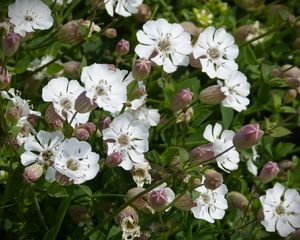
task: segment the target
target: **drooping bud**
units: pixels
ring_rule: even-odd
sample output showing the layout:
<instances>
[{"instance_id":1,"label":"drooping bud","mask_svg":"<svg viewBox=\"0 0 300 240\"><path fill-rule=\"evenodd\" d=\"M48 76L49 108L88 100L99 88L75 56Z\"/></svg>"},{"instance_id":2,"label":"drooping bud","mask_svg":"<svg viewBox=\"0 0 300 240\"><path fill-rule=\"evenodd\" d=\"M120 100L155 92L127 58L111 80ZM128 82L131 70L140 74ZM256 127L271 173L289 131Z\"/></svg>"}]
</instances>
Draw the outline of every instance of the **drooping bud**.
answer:
<instances>
[{"instance_id":1,"label":"drooping bud","mask_svg":"<svg viewBox=\"0 0 300 240\"><path fill-rule=\"evenodd\" d=\"M210 86L204 89L200 92L199 98L201 102L206 104L213 105L219 104L225 99L225 95L224 94L221 90L221 87L218 85L212 85L214 86Z\"/></svg>"},{"instance_id":2,"label":"drooping bud","mask_svg":"<svg viewBox=\"0 0 300 240\"><path fill-rule=\"evenodd\" d=\"M106 161L109 166L114 167L119 165L122 161L123 160L122 153L118 152L114 152L112 153L107 157L107 161Z\"/></svg>"},{"instance_id":3,"label":"drooping bud","mask_svg":"<svg viewBox=\"0 0 300 240\"><path fill-rule=\"evenodd\" d=\"M233 141L234 146L239 150L241 150L249 148L257 144L258 144L264 133L260 128L259 124L257 123L255 124L248 124L242 127L236 135L234 136Z\"/></svg>"},{"instance_id":4,"label":"drooping bud","mask_svg":"<svg viewBox=\"0 0 300 240\"><path fill-rule=\"evenodd\" d=\"M9 32L2 41L3 52L5 56L13 56L19 47L20 41L20 36L17 34L13 32Z\"/></svg>"},{"instance_id":5,"label":"drooping bud","mask_svg":"<svg viewBox=\"0 0 300 240\"><path fill-rule=\"evenodd\" d=\"M136 200L132 203L132 207L133 206L138 209L142 210L145 214L153 214L155 213L154 209L150 206L149 199L149 193L146 193L146 194ZM130 199L134 197L144 191L146 189L139 187L135 188L133 188L128 191L127 194L128 198Z\"/></svg>"},{"instance_id":6,"label":"drooping bud","mask_svg":"<svg viewBox=\"0 0 300 240\"><path fill-rule=\"evenodd\" d=\"M81 64L80 62L76 61L68 61L70 62L66 62L63 64L64 68L64 73L68 74L72 77L79 77L80 73L79 72L79 68Z\"/></svg>"},{"instance_id":7,"label":"drooping bud","mask_svg":"<svg viewBox=\"0 0 300 240\"><path fill-rule=\"evenodd\" d=\"M189 195L185 193L185 194L180 197L174 204L174 206L178 209L185 211L190 211L192 207L194 207L198 205L193 201Z\"/></svg>"},{"instance_id":8,"label":"drooping bud","mask_svg":"<svg viewBox=\"0 0 300 240\"><path fill-rule=\"evenodd\" d=\"M39 163L35 163L31 165L26 167L24 171L23 176L24 177L26 181L30 183L35 181L39 179L43 173L43 169L42 165L38 164Z\"/></svg>"},{"instance_id":9,"label":"drooping bud","mask_svg":"<svg viewBox=\"0 0 300 240\"><path fill-rule=\"evenodd\" d=\"M242 194L238 192L234 191L232 191L228 193L226 197L230 204L235 208L237 208L241 210L241 211L245 211L247 209L249 202L247 198Z\"/></svg>"},{"instance_id":10,"label":"drooping bud","mask_svg":"<svg viewBox=\"0 0 300 240\"><path fill-rule=\"evenodd\" d=\"M0 90L2 90L6 88L10 85L12 76L4 67L0 66Z\"/></svg>"},{"instance_id":11,"label":"drooping bud","mask_svg":"<svg viewBox=\"0 0 300 240\"><path fill-rule=\"evenodd\" d=\"M97 104L91 100L91 99L86 96L86 91L83 91L77 98L75 102L75 110L80 113L85 113L90 112L96 108L97 106Z\"/></svg>"},{"instance_id":12,"label":"drooping bud","mask_svg":"<svg viewBox=\"0 0 300 240\"><path fill-rule=\"evenodd\" d=\"M74 136L78 139L82 141L83 141L87 140L90 136L89 131L84 128L80 127L78 128L76 128L74 132Z\"/></svg>"},{"instance_id":13,"label":"drooping bud","mask_svg":"<svg viewBox=\"0 0 300 240\"><path fill-rule=\"evenodd\" d=\"M204 172L205 179L204 182L204 186L209 189L214 190L218 188L218 187L222 185L223 181L223 179L222 174L214 170L210 169L209 169Z\"/></svg>"},{"instance_id":14,"label":"drooping bud","mask_svg":"<svg viewBox=\"0 0 300 240\"><path fill-rule=\"evenodd\" d=\"M116 45L116 52L117 54L123 56L121 55L125 55L129 52L130 48L130 44L129 41L125 40L126 39L121 39Z\"/></svg>"},{"instance_id":15,"label":"drooping bud","mask_svg":"<svg viewBox=\"0 0 300 240\"><path fill-rule=\"evenodd\" d=\"M214 154L213 149L213 144L209 143L211 144L207 144L199 146L193 149L192 150L190 153L190 159L194 161L196 161L200 163L209 159L213 158Z\"/></svg>"},{"instance_id":16,"label":"drooping bud","mask_svg":"<svg viewBox=\"0 0 300 240\"><path fill-rule=\"evenodd\" d=\"M135 16L136 19L141 22L145 22L151 18L151 10L149 6L146 4L145 3L141 4L138 8L138 12Z\"/></svg>"},{"instance_id":17,"label":"drooping bud","mask_svg":"<svg viewBox=\"0 0 300 240\"><path fill-rule=\"evenodd\" d=\"M259 177L260 181L265 184L273 180L278 174L280 170L277 163L276 162L268 161L264 166L261 171Z\"/></svg>"},{"instance_id":18,"label":"drooping bud","mask_svg":"<svg viewBox=\"0 0 300 240\"><path fill-rule=\"evenodd\" d=\"M102 130L108 128L110 124L112 121L110 117L106 116L106 117L101 118L99 122L100 127Z\"/></svg>"},{"instance_id":19,"label":"drooping bud","mask_svg":"<svg viewBox=\"0 0 300 240\"><path fill-rule=\"evenodd\" d=\"M200 58L198 58L196 59L193 54L190 54L189 57L189 62L190 66L191 66L197 69L202 69L202 67L201 63Z\"/></svg>"},{"instance_id":20,"label":"drooping bud","mask_svg":"<svg viewBox=\"0 0 300 240\"><path fill-rule=\"evenodd\" d=\"M137 59L134 64L132 70L132 74L135 80L139 81L143 80L150 74L151 70L152 62L144 58L140 58L142 59Z\"/></svg>"},{"instance_id":21,"label":"drooping bud","mask_svg":"<svg viewBox=\"0 0 300 240\"><path fill-rule=\"evenodd\" d=\"M104 36L110 39L112 39L116 37L117 37L117 33L116 29L112 28L107 28L104 32Z\"/></svg>"},{"instance_id":22,"label":"drooping bud","mask_svg":"<svg viewBox=\"0 0 300 240\"><path fill-rule=\"evenodd\" d=\"M176 94L172 101L171 106L172 110L174 111L178 111L185 108L186 107L190 104L192 100L193 94L190 90L189 88L185 89L182 89L176 93Z\"/></svg>"},{"instance_id":23,"label":"drooping bud","mask_svg":"<svg viewBox=\"0 0 300 240\"><path fill-rule=\"evenodd\" d=\"M291 103L297 96L297 91L294 89L289 89L285 94L283 98L284 103Z\"/></svg>"}]
</instances>

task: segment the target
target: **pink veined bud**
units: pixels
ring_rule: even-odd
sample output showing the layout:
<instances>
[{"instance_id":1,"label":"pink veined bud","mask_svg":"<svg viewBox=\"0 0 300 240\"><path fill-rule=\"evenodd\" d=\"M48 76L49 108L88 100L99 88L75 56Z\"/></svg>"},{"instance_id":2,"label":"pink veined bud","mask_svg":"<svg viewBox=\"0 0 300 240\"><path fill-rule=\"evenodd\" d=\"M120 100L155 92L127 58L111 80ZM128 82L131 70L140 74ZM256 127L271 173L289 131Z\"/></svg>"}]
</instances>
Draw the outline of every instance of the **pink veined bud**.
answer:
<instances>
[{"instance_id":1,"label":"pink veined bud","mask_svg":"<svg viewBox=\"0 0 300 240\"><path fill-rule=\"evenodd\" d=\"M146 94L145 89L146 88L141 87L139 88L137 88L134 90L133 91L131 94L131 98L132 100L135 99L139 98L145 95Z\"/></svg>"},{"instance_id":2,"label":"pink veined bud","mask_svg":"<svg viewBox=\"0 0 300 240\"><path fill-rule=\"evenodd\" d=\"M9 32L2 41L3 51L5 56L13 56L19 47L20 43L20 36L17 34L13 32Z\"/></svg>"},{"instance_id":3,"label":"pink veined bud","mask_svg":"<svg viewBox=\"0 0 300 240\"><path fill-rule=\"evenodd\" d=\"M62 130L63 128L63 121L60 119L56 119L56 121L55 119L53 123L52 121L53 128L56 130Z\"/></svg>"},{"instance_id":4,"label":"pink veined bud","mask_svg":"<svg viewBox=\"0 0 300 240\"><path fill-rule=\"evenodd\" d=\"M55 176L56 182L63 186L67 186L73 184L73 180L70 180L70 178L56 171Z\"/></svg>"},{"instance_id":5,"label":"pink veined bud","mask_svg":"<svg viewBox=\"0 0 300 240\"><path fill-rule=\"evenodd\" d=\"M183 195L176 201L175 200L174 206L178 209L185 211L190 211L192 207L198 206L196 204L189 195L185 194Z\"/></svg>"},{"instance_id":6,"label":"pink veined bud","mask_svg":"<svg viewBox=\"0 0 300 240\"><path fill-rule=\"evenodd\" d=\"M261 171L259 177L260 181L265 184L273 180L278 174L280 170L277 163L276 162L268 161L264 166Z\"/></svg>"},{"instance_id":7,"label":"pink veined bud","mask_svg":"<svg viewBox=\"0 0 300 240\"><path fill-rule=\"evenodd\" d=\"M272 71L272 75L275 77L281 77L282 75L282 71L280 67L275 67Z\"/></svg>"},{"instance_id":8,"label":"pink veined bud","mask_svg":"<svg viewBox=\"0 0 300 240\"><path fill-rule=\"evenodd\" d=\"M215 85L208 87L204 89L200 92L199 98L201 102L207 104L211 105L215 105L219 104L225 99L225 95L224 94L221 90L221 87L218 85Z\"/></svg>"},{"instance_id":9,"label":"pink veined bud","mask_svg":"<svg viewBox=\"0 0 300 240\"><path fill-rule=\"evenodd\" d=\"M83 39L83 38L80 32L80 24L83 20L81 19L79 20L72 20L63 25L59 30L57 34L57 37L61 42L69 44L76 44L82 41Z\"/></svg>"},{"instance_id":10,"label":"pink veined bud","mask_svg":"<svg viewBox=\"0 0 300 240\"><path fill-rule=\"evenodd\" d=\"M119 165L123 160L122 154L119 152L114 152L108 156L107 159L107 164L110 166L114 167Z\"/></svg>"},{"instance_id":11,"label":"pink veined bud","mask_svg":"<svg viewBox=\"0 0 300 240\"><path fill-rule=\"evenodd\" d=\"M7 71L5 67L0 66L0 90L7 88L9 86L11 82L12 75Z\"/></svg>"},{"instance_id":12,"label":"pink veined bud","mask_svg":"<svg viewBox=\"0 0 300 240\"><path fill-rule=\"evenodd\" d=\"M121 39L116 45L116 53L119 55L125 55L129 52L130 48L130 44L129 41L125 40L126 39Z\"/></svg>"},{"instance_id":13,"label":"pink veined bud","mask_svg":"<svg viewBox=\"0 0 300 240\"><path fill-rule=\"evenodd\" d=\"M110 124L112 121L110 117L106 116L106 117L101 118L99 123L100 127L102 130L108 128Z\"/></svg>"},{"instance_id":14,"label":"pink veined bud","mask_svg":"<svg viewBox=\"0 0 300 240\"><path fill-rule=\"evenodd\" d=\"M213 144L209 143L211 144L207 144L199 146L193 149L192 150L190 153L190 159L199 162L201 165L201 162L205 161L214 157L213 146Z\"/></svg>"},{"instance_id":15,"label":"pink veined bud","mask_svg":"<svg viewBox=\"0 0 300 240\"><path fill-rule=\"evenodd\" d=\"M223 184L223 179L222 174L214 170L210 169L209 169L204 172L205 179L204 182L205 187L209 189L214 190L216 189Z\"/></svg>"},{"instance_id":16,"label":"pink veined bud","mask_svg":"<svg viewBox=\"0 0 300 240\"><path fill-rule=\"evenodd\" d=\"M70 62L66 62L63 64L64 68L64 72L68 74L72 77L79 77L80 73L79 72L79 68L81 64L80 62L76 61L68 61Z\"/></svg>"},{"instance_id":17,"label":"pink veined bud","mask_svg":"<svg viewBox=\"0 0 300 240\"><path fill-rule=\"evenodd\" d=\"M108 38L112 39L116 37L117 37L117 33L116 29L112 28L107 28L104 32L104 36Z\"/></svg>"},{"instance_id":18,"label":"pink veined bud","mask_svg":"<svg viewBox=\"0 0 300 240\"><path fill-rule=\"evenodd\" d=\"M132 70L132 74L134 78L134 79L138 81L143 80L147 77L148 77L151 71L152 62L144 58L140 58L142 59L138 59L134 62Z\"/></svg>"},{"instance_id":19,"label":"pink veined bud","mask_svg":"<svg viewBox=\"0 0 300 240\"><path fill-rule=\"evenodd\" d=\"M83 124L79 127L86 129L89 133L90 134L91 134L95 133L97 129L95 124L92 122L88 122Z\"/></svg>"},{"instance_id":20,"label":"pink veined bud","mask_svg":"<svg viewBox=\"0 0 300 240\"><path fill-rule=\"evenodd\" d=\"M193 94L190 90L189 88L185 89L182 89L176 93L176 94L172 101L171 106L172 110L174 111L178 111L185 108L186 107L190 104L192 100Z\"/></svg>"},{"instance_id":21,"label":"pink veined bud","mask_svg":"<svg viewBox=\"0 0 300 240\"><path fill-rule=\"evenodd\" d=\"M90 136L89 131L84 128L80 127L76 129L74 133L74 136L78 139L82 141L83 141L87 140Z\"/></svg>"},{"instance_id":22,"label":"pink veined bud","mask_svg":"<svg viewBox=\"0 0 300 240\"><path fill-rule=\"evenodd\" d=\"M156 189L151 191L149 197L150 204L153 209L158 211L164 208L168 203L168 199L166 191L163 189Z\"/></svg>"},{"instance_id":23,"label":"pink veined bud","mask_svg":"<svg viewBox=\"0 0 300 240\"><path fill-rule=\"evenodd\" d=\"M258 144L264 133L260 128L259 124L257 123L255 124L248 124L242 127L236 135L234 136L233 141L234 146L239 150L241 150L249 148L257 144Z\"/></svg>"},{"instance_id":24,"label":"pink veined bud","mask_svg":"<svg viewBox=\"0 0 300 240\"><path fill-rule=\"evenodd\" d=\"M31 165L26 167L24 171L23 176L24 177L26 181L30 183L35 181L39 179L43 173L43 169L42 165L38 164L39 163L35 163Z\"/></svg>"},{"instance_id":25,"label":"pink veined bud","mask_svg":"<svg viewBox=\"0 0 300 240\"><path fill-rule=\"evenodd\" d=\"M77 98L75 102L75 110L80 113L85 113L90 112L96 108L97 106L97 104L91 100L91 99L86 96L86 91L83 91Z\"/></svg>"},{"instance_id":26,"label":"pink veined bud","mask_svg":"<svg viewBox=\"0 0 300 240\"><path fill-rule=\"evenodd\" d=\"M63 122L62 119L55 111L53 104L50 104L45 113L45 119L48 124L53 124L59 122L57 121Z\"/></svg>"}]
</instances>

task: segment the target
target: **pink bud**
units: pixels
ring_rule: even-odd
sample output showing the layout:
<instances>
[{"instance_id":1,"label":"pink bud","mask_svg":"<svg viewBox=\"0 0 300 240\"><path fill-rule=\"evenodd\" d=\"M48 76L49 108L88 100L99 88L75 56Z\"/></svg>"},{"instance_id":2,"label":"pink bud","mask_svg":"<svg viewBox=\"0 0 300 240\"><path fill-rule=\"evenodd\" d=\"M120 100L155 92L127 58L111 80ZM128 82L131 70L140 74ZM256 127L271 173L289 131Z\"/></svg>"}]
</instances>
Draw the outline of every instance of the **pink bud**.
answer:
<instances>
[{"instance_id":1,"label":"pink bud","mask_svg":"<svg viewBox=\"0 0 300 240\"><path fill-rule=\"evenodd\" d=\"M107 116L108 117L105 117L101 118L99 123L100 127L102 130L109 127L110 123L112 122L111 118Z\"/></svg>"},{"instance_id":2,"label":"pink bud","mask_svg":"<svg viewBox=\"0 0 300 240\"><path fill-rule=\"evenodd\" d=\"M140 58L142 59L137 59L134 64L132 70L132 74L134 78L134 79L138 81L143 80L150 74L151 70L152 62L144 58Z\"/></svg>"},{"instance_id":3,"label":"pink bud","mask_svg":"<svg viewBox=\"0 0 300 240\"><path fill-rule=\"evenodd\" d=\"M112 28L107 28L104 32L104 36L111 39L115 38L117 36L117 32L116 29Z\"/></svg>"},{"instance_id":4,"label":"pink bud","mask_svg":"<svg viewBox=\"0 0 300 240\"><path fill-rule=\"evenodd\" d=\"M84 91L78 96L75 102L75 108L77 112L81 113L85 113L90 112L96 108L97 107L96 103L91 100L91 99L86 96L86 91Z\"/></svg>"},{"instance_id":5,"label":"pink bud","mask_svg":"<svg viewBox=\"0 0 300 240\"><path fill-rule=\"evenodd\" d=\"M130 48L130 44L129 41L125 40L126 39L122 39L117 43L116 48L116 53L119 55L125 55L129 52Z\"/></svg>"},{"instance_id":6,"label":"pink bud","mask_svg":"<svg viewBox=\"0 0 300 240\"><path fill-rule=\"evenodd\" d=\"M83 124L79 127L86 129L89 133L90 134L91 134L95 133L97 129L95 124L92 122L88 122Z\"/></svg>"},{"instance_id":7,"label":"pink bud","mask_svg":"<svg viewBox=\"0 0 300 240\"><path fill-rule=\"evenodd\" d=\"M175 200L174 206L178 209L185 211L190 211L192 207L193 207L197 206L195 202L194 202L190 196L185 193L185 194L180 197L176 202Z\"/></svg>"},{"instance_id":8,"label":"pink bud","mask_svg":"<svg viewBox=\"0 0 300 240\"><path fill-rule=\"evenodd\" d=\"M178 111L185 108L186 107L190 104L192 100L193 94L190 90L189 88L185 89L182 89L176 93L176 94L172 101L171 106L172 110L174 111Z\"/></svg>"},{"instance_id":9,"label":"pink bud","mask_svg":"<svg viewBox=\"0 0 300 240\"><path fill-rule=\"evenodd\" d=\"M208 87L204 89L200 92L199 98L201 102L206 104L213 105L219 104L225 99L225 95L224 94L221 90L221 87L218 85L214 85L209 87Z\"/></svg>"},{"instance_id":10,"label":"pink bud","mask_svg":"<svg viewBox=\"0 0 300 240\"><path fill-rule=\"evenodd\" d=\"M64 43L71 44L76 44L82 41L83 39L80 33L79 27L80 25L80 20L71 20L62 26L59 30L57 34L58 39L62 42Z\"/></svg>"},{"instance_id":11,"label":"pink bud","mask_svg":"<svg viewBox=\"0 0 300 240\"><path fill-rule=\"evenodd\" d=\"M11 82L12 75L7 71L5 67L0 66L0 90L7 88L9 86Z\"/></svg>"},{"instance_id":12,"label":"pink bud","mask_svg":"<svg viewBox=\"0 0 300 240\"><path fill-rule=\"evenodd\" d=\"M73 77L78 77L79 75L79 68L81 64L80 62L76 61L68 61L70 62L66 62L62 65L64 65L64 72L71 75Z\"/></svg>"},{"instance_id":13,"label":"pink bud","mask_svg":"<svg viewBox=\"0 0 300 240\"><path fill-rule=\"evenodd\" d=\"M52 124L54 129L57 130L62 130L63 128L63 121L60 119L56 119Z\"/></svg>"},{"instance_id":14,"label":"pink bud","mask_svg":"<svg viewBox=\"0 0 300 240\"><path fill-rule=\"evenodd\" d=\"M43 173L43 169L42 165L38 164L39 163L35 163L25 168L23 175L26 181L30 183L35 181L39 179Z\"/></svg>"},{"instance_id":15,"label":"pink bud","mask_svg":"<svg viewBox=\"0 0 300 240\"><path fill-rule=\"evenodd\" d=\"M278 174L280 170L277 163L276 162L268 161L264 166L261 171L259 177L260 181L265 184L273 180Z\"/></svg>"},{"instance_id":16,"label":"pink bud","mask_svg":"<svg viewBox=\"0 0 300 240\"><path fill-rule=\"evenodd\" d=\"M210 169L209 169L204 172L205 179L204 182L205 187L209 189L214 190L218 188L218 187L222 185L223 181L223 179L222 174L221 174L214 170Z\"/></svg>"},{"instance_id":17,"label":"pink bud","mask_svg":"<svg viewBox=\"0 0 300 240\"><path fill-rule=\"evenodd\" d=\"M83 141L87 140L89 137L90 136L89 131L84 128L80 128L82 127L75 129L74 136L80 140Z\"/></svg>"},{"instance_id":18,"label":"pink bud","mask_svg":"<svg viewBox=\"0 0 300 240\"><path fill-rule=\"evenodd\" d=\"M234 146L239 150L241 150L249 148L257 144L258 144L264 133L260 128L259 124L255 123L257 124L250 124L243 126L235 136L234 135L233 142Z\"/></svg>"},{"instance_id":19,"label":"pink bud","mask_svg":"<svg viewBox=\"0 0 300 240\"><path fill-rule=\"evenodd\" d=\"M151 18L151 10L149 6L146 4L145 3L141 4L138 8L138 12L135 16L135 18L141 22L145 22Z\"/></svg>"},{"instance_id":20,"label":"pink bud","mask_svg":"<svg viewBox=\"0 0 300 240\"><path fill-rule=\"evenodd\" d=\"M149 198L151 206L153 209L158 211L164 208L168 203L167 193L166 193L165 189L155 189L150 192Z\"/></svg>"},{"instance_id":21,"label":"pink bud","mask_svg":"<svg viewBox=\"0 0 300 240\"><path fill-rule=\"evenodd\" d=\"M5 56L13 56L19 47L20 41L20 36L17 34L13 32L9 32L2 41L3 51Z\"/></svg>"},{"instance_id":22,"label":"pink bud","mask_svg":"<svg viewBox=\"0 0 300 240\"><path fill-rule=\"evenodd\" d=\"M282 75L282 71L280 67L275 67L272 71L272 75L275 77L281 77Z\"/></svg>"},{"instance_id":23,"label":"pink bud","mask_svg":"<svg viewBox=\"0 0 300 240\"><path fill-rule=\"evenodd\" d=\"M120 152L114 152L108 156L107 159L107 164L110 166L114 167L119 165L122 161L123 160L122 155Z\"/></svg>"},{"instance_id":24,"label":"pink bud","mask_svg":"<svg viewBox=\"0 0 300 240\"><path fill-rule=\"evenodd\" d=\"M56 182L63 186L67 186L73 184L73 180L70 180L70 178L56 171L55 176Z\"/></svg>"},{"instance_id":25,"label":"pink bud","mask_svg":"<svg viewBox=\"0 0 300 240\"><path fill-rule=\"evenodd\" d=\"M200 163L205 161L214 157L213 146L213 144L206 144L197 147L193 149L192 150L190 153L190 159L193 160L194 160Z\"/></svg>"},{"instance_id":26,"label":"pink bud","mask_svg":"<svg viewBox=\"0 0 300 240\"><path fill-rule=\"evenodd\" d=\"M48 124L53 124L58 122L58 121L62 122L62 118L57 114L54 108L53 104L50 104L45 113L45 119Z\"/></svg>"}]
</instances>

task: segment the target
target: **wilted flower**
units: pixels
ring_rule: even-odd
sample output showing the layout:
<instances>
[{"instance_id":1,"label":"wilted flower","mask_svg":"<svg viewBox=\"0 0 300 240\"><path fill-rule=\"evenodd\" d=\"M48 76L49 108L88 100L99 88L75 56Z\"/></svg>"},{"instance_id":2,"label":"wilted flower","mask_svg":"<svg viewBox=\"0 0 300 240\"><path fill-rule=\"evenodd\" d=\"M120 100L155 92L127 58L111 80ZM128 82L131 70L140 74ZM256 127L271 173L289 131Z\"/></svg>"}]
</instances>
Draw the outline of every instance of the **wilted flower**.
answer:
<instances>
[{"instance_id":1,"label":"wilted flower","mask_svg":"<svg viewBox=\"0 0 300 240\"><path fill-rule=\"evenodd\" d=\"M10 85L12 76L4 67L0 66L0 90L5 89Z\"/></svg>"},{"instance_id":2,"label":"wilted flower","mask_svg":"<svg viewBox=\"0 0 300 240\"><path fill-rule=\"evenodd\" d=\"M151 171L151 167L148 161L145 160L144 162L133 164L133 168L132 168L131 172L133 179L139 188L144 186L144 184L151 184L152 179L150 174L149 171L150 169Z\"/></svg>"},{"instance_id":3,"label":"wilted flower","mask_svg":"<svg viewBox=\"0 0 300 240\"><path fill-rule=\"evenodd\" d=\"M106 10L110 16L114 16L114 11L118 14L119 15L126 17L130 16L138 12L138 7L142 4L143 0L104 0L104 2ZM114 10L114 6L116 5L115 10Z\"/></svg>"},{"instance_id":4,"label":"wilted flower","mask_svg":"<svg viewBox=\"0 0 300 240\"><path fill-rule=\"evenodd\" d=\"M188 122L191 121L191 120L193 116L194 112L192 107L189 107L187 108L182 111L179 111L175 113L178 114L179 112L179 114L176 119L176 123L184 122Z\"/></svg>"},{"instance_id":5,"label":"wilted flower","mask_svg":"<svg viewBox=\"0 0 300 240\"><path fill-rule=\"evenodd\" d=\"M268 161L264 166L261 171L259 177L260 181L263 183L267 183L273 180L278 174L280 170L277 163L276 162Z\"/></svg>"}]
</instances>

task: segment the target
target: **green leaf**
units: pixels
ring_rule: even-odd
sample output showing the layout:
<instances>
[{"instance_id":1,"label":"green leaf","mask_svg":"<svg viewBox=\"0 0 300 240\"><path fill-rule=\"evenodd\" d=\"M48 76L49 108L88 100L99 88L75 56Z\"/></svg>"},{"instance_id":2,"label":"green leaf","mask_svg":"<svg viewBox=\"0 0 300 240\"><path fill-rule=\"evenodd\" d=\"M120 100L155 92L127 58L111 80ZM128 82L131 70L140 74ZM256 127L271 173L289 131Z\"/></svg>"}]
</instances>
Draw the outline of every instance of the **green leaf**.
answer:
<instances>
[{"instance_id":1,"label":"green leaf","mask_svg":"<svg viewBox=\"0 0 300 240\"><path fill-rule=\"evenodd\" d=\"M270 135L275 138L280 137L281 137L291 134L292 132L288 129L281 126L279 126L277 127L271 131Z\"/></svg>"},{"instance_id":2,"label":"green leaf","mask_svg":"<svg viewBox=\"0 0 300 240\"><path fill-rule=\"evenodd\" d=\"M232 122L234 113L232 108L228 108L223 106L224 105L221 105L222 121L222 125L224 129L229 129Z\"/></svg>"},{"instance_id":3,"label":"green leaf","mask_svg":"<svg viewBox=\"0 0 300 240\"><path fill-rule=\"evenodd\" d=\"M55 63L50 64L47 68L47 70L48 74L53 75L54 75L61 71L61 69L62 71L64 67L62 65Z\"/></svg>"},{"instance_id":4,"label":"green leaf","mask_svg":"<svg viewBox=\"0 0 300 240\"><path fill-rule=\"evenodd\" d=\"M278 160L282 158L287 156L293 149L295 146L295 144L291 143L285 143L281 142L276 145L275 149L274 153L275 152L274 156L276 160Z\"/></svg>"},{"instance_id":5,"label":"green leaf","mask_svg":"<svg viewBox=\"0 0 300 240\"><path fill-rule=\"evenodd\" d=\"M62 186L56 183L54 183L47 189L47 194L48 192L49 196L56 198L60 198L67 197L69 196L65 188Z\"/></svg>"},{"instance_id":6,"label":"green leaf","mask_svg":"<svg viewBox=\"0 0 300 240\"><path fill-rule=\"evenodd\" d=\"M118 235L121 231L120 227L118 227L114 225L113 225L108 234L106 240L112 239L114 236Z\"/></svg>"},{"instance_id":7,"label":"green leaf","mask_svg":"<svg viewBox=\"0 0 300 240\"><path fill-rule=\"evenodd\" d=\"M247 63L251 65L253 65L257 64L257 60L255 54L250 45L247 45L243 47L242 50L243 55L246 62Z\"/></svg>"}]
</instances>

